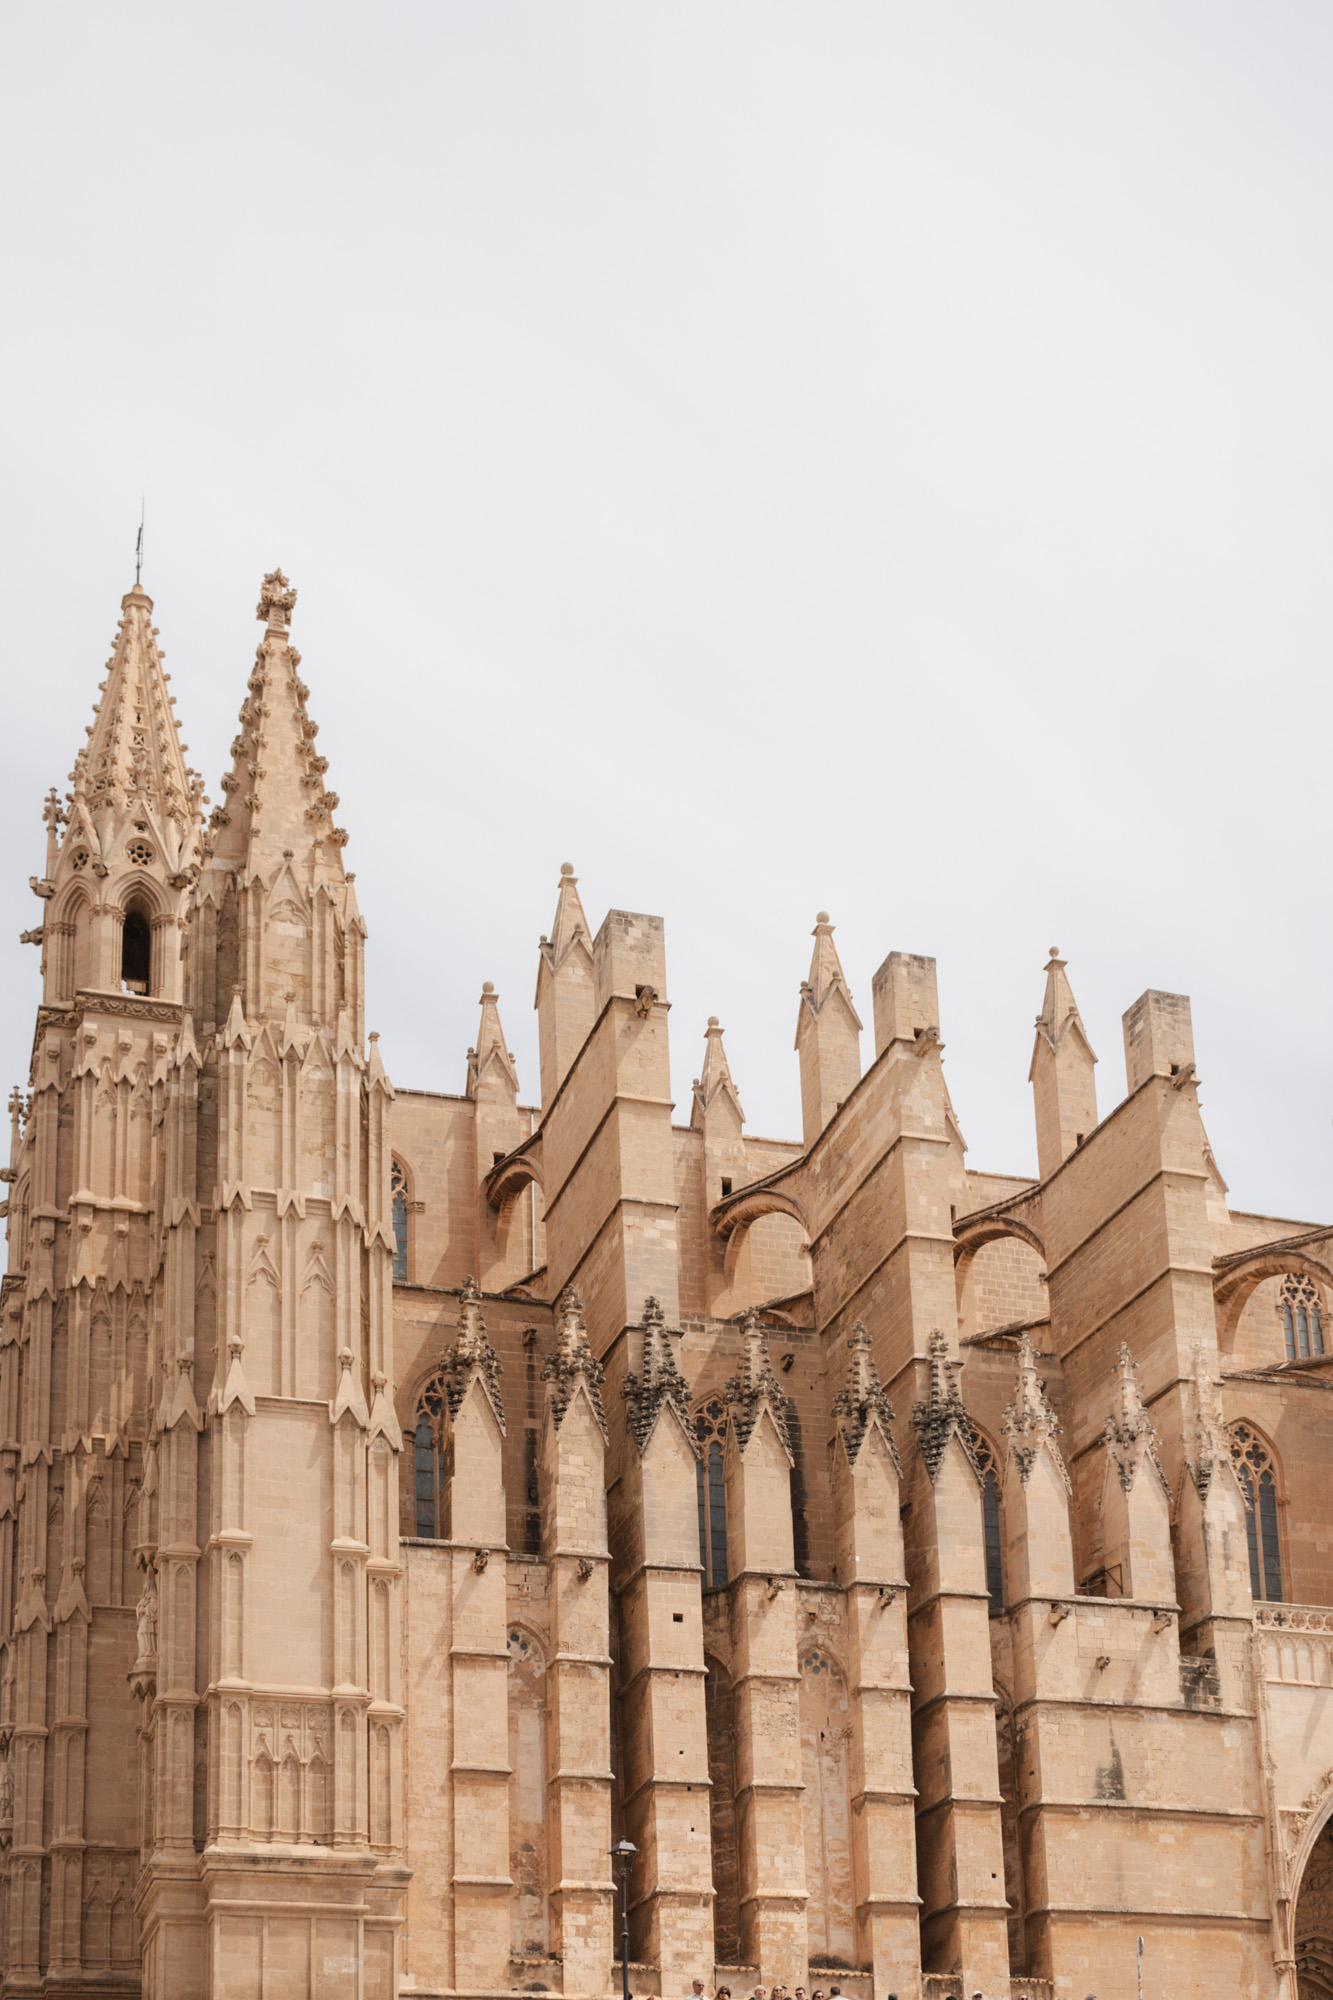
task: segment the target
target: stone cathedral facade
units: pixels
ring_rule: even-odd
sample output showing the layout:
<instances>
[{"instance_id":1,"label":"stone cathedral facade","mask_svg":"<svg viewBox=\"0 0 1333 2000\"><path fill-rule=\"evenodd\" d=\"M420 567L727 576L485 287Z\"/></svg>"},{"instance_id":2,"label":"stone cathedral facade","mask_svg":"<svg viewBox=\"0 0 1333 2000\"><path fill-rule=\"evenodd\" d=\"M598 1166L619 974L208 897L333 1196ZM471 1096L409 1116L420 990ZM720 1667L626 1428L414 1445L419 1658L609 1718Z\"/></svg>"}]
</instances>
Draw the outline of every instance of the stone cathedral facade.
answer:
<instances>
[{"instance_id":1,"label":"stone cathedral facade","mask_svg":"<svg viewBox=\"0 0 1333 2000\"><path fill-rule=\"evenodd\" d=\"M1031 1057L1039 1179L973 1169L946 1082L934 961L891 950L873 977L867 1035L822 913L807 980L793 992L803 1131L785 1140L750 1135L717 1021L708 1021L690 1102L672 1103L663 922L615 908L593 929L568 865L536 961L541 1101L525 1103L489 983L457 1096L394 1086L364 1014L365 934L289 628L296 594L274 573L219 808L186 766L148 595L131 590L68 794L50 794L38 924L42 985L27 1085L13 1094L0 1357L0 1999L46 1993L198 2000L391 2000L391 1996L609 1995L621 1985L612 1841L631 1841L629 1980L635 1995L838 1985L846 1999L1130 2000L1142 1938L1145 1994L1333 1996L1333 1225L1233 1212L1200 1116L1188 1000L1150 990L1125 1013L1126 1095L1099 1117L1092 1054L1060 955L1051 951Z\"/></svg>"}]
</instances>

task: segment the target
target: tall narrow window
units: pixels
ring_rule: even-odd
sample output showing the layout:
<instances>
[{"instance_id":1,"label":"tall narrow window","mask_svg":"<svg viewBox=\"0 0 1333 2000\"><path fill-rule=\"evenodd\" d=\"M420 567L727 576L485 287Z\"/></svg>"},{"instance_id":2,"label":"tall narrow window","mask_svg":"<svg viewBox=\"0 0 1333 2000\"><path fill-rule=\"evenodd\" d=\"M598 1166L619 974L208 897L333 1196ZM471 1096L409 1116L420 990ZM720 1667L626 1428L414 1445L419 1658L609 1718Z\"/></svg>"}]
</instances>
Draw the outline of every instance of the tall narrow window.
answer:
<instances>
[{"instance_id":1,"label":"tall narrow window","mask_svg":"<svg viewBox=\"0 0 1333 2000\"><path fill-rule=\"evenodd\" d=\"M395 1246L392 1275L394 1280L405 1282L407 1278L407 1196L404 1170L398 1160L393 1160L391 1172L392 1219Z\"/></svg>"},{"instance_id":2,"label":"tall narrow window","mask_svg":"<svg viewBox=\"0 0 1333 2000\"><path fill-rule=\"evenodd\" d=\"M1231 1451L1241 1485L1251 1505L1246 1515L1246 1523L1252 1595L1258 1601L1281 1602L1284 1596L1282 1576L1275 1472L1269 1448L1248 1425L1238 1424L1231 1428Z\"/></svg>"},{"instance_id":3,"label":"tall narrow window","mask_svg":"<svg viewBox=\"0 0 1333 2000\"><path fill-rule=\"evenodd\" d=\"M416 1425L413 1436L414 1460L414 1531L416 1536L428 1539L438 1538L441 1532L440 1517L443 1477L440 1425L444 1402L443 1379L437 1375L428 1382L419 1399Z\"/></svg>"},{"instance_id":4,"label":"tall narrow window","mask_svg":"<svg viewBox=\"0 0 1333 2000\"><path fill-rule=\"evenodd\" d=\"M121 985L129 992L145 995L149 993L151 974L151 932L147 916L139 909L131 908L126 911L123 920L121 954Z\"/></svg>"},{"instance_id":5,"label":"tall narrow window","mask_svg":"<svg viewBox=\"0 0 1333 2000\"><path fill-rule=\"evenodd\" d=\"M700 1443L701 1459L696 1468L700 1553L705 1588L721 1588L728 1580L728 1563L723 1451L728 1418L726 1406L715 1397L697 1411L694 1418L696 1435Z\"/></svg>"},{"instance_id":6,"label":"tall narrow window","mask_svg":"<svg viewBox=\"0 0 1333 2000\"><path fill-rule=\"evenodd\" d=\"M1278 1293L1278 1308L1282 1322L1286 1359L1291 1360L1306 1359L1324 1355L1325 1347L1322 1314L1318 1291L1310 1277L1291 1275L1283 1280Z\"/></svg>"},{"instance_id":7,"label":"tall narrow window","mask_svg":"<svg viewBox=\"0 0 1333 2000\"><path fill-rule=\"evenodd\" d=\"M971 1440L983 1477L982 1499L986 1583L992 1614L1004 1610L1003 1567L999 1491L993 1451L984 1436L974 1424L971 1428Z\"/></svg>"}]
</instances>

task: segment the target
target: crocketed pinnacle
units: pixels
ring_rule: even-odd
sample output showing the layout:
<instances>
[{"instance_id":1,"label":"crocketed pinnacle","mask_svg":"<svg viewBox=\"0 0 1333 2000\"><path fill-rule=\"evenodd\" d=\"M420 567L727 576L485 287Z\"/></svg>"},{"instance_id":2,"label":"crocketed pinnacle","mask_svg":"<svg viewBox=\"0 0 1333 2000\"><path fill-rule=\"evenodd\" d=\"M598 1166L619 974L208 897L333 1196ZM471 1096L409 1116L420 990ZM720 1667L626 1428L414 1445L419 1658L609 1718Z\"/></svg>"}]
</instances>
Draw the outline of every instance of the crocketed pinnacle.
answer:
<instances>
[{"instance_id":1,"label":"crocketed pinnacle","mask_svg":"<svg viewBox=\"0 0 1333 2000\"><path fill-rule=\"evenodd\" d=\"M1164 1489L1170 1491L1159 1460L1157 1434L1142 1401L1137 1365L1127 1344L1122 1342L1118 1352L1116 1406L1104 1421L1102 1437L1117 1470L1121 1485L1126 1492L1132 1488L1140 1463L1147 1459Z\"/></svg>"},{"instance_id":2,"label":"crocketed pinnacle","mask_svg":"<svg viewBox=\"0 0 1333 2000\"><path fill-rule=\"evenodd\" d=\"M573 1285L566 1285L557 1303L557 1343L555 1351L543 1364L543 1379L551 1385L549 1393L553 1420L559 1429L580 1379L584 1382L599 1426L605 1440L607 1432L601 1389L604 1378L604 1366L593 1356L588 1340L581 1297Z\"/></svg>"},{"instance_id":3,"label":"crocketed pinnacle","mask_svg":"<svg viewBox=\"0 0 1333 2000\"><path fill-rule=\"evenodd\" d=\"M849 1463L855 1465L871 1425L878 1424L897 1470L901 1476L901 1463L892 1431L893 1411L879 1378L873 1355L870 1335L862 1320L852 1325L847 1338L848 1378L834 1399L833 1408Z\"/></svg>"},{"instance_id":4,"label":"crocketed pinnacle","mask_svg":"<svg viewBox=\"0 0 1333 2000\"><path fill-rule=\"evenodd\" d=\"M289 626L297 594L280 570L265 576L256 615L265 625L232 747L233 769L221 780L226 802L214 810L210 821L216 856L237 865L245 865L267 879L286 857L309 855L313 846L326 867L342 879L341 852L347 835L331 821L339 799L322 783L328 762L313 748L318 729L305 710L309 690L297 674L301 655L289 644Z\"/></svg>"},{"instance_id":5,"label":"crocketed pinnacle","mask_svg":"<svg viewBox=\"0 0 1333 2000\"><path fill-rule=\"evenodd\" d=\"M912 1421L921 1454L932 1482L936 1479L951 1437L957 1437L980 1485L981 1473L972 1440L970 1420L962 1401L959 1385L962 1362L950 1359L947 1338L936 1328L929 1338L930 1385L928 1397L913 1406Z\"/></svg>"},{"instance_id":6,"label":"crocketed pinnacle","mask_svg":"<svg viewBox=\"0 0 1333 2000\"><path fill-rule=\"evenodd\" d=\"M1220 1393L1212 1375L1207 1349L1203 1340L1194 1345L1193 1404L1189 1433L1186 1439L1188 1468L1201 1498L1206 1499L1216 1467L1230 1456L1230 1445L1224 1422Z\"/></svg>"},{"instance_id":7,"label":"crocketed pinnacle","mask_svg":"<svg viewBox=\"0 0 1333 2000\"><path fill-rule=\"evenodd\" d=\"M1049 1452L1067 1489L1073 1491L1056 1439L1063 1429L1046 1399L1044 1382L1037 1372L1035 1352L1029 1336L1024 1332L1019 1343L1017 1392L1014 1402L1006 1406L1001 1427L1009 1446L1021 1484L1026 1487L1040 1451L1045 1447Z\"/></svg>"},{"instance_id":8,"label":"crocketed pinnacle","mask_svg":"<svg viewBox=\"0 0 1333 2000\"><path fill-rule=\"evenodd\" d=\"M82 807L99 829L106 815L146 814L161 839L170 824L177 848L199 818L202 781L186 764L152 620L153 602L138 584L122 599L122 615L86 745L77 755L71 777L73 812Z\"/></svg>"},{"instance_id":9,"label":"crocketed pinnacle","mask_svg":"<svg viewBox=\"0 0 1333 2000\"><path fill-rule=\"evenodd\" d=\"M591 942L587 921L578 892L578 879L570 862L561 863L557 905L550 936L541 940L540 949L550 969L554 972L581 936L583 948L591 952Z\"/></svg>"},{"instance_id":10,"label":"crocketed pinnacle","mask_svg":"<svg viewBox=\"0 0 1333 2000\"><path fill-rule=\"evenodd\" d=\"M769 1410L783 1446L790 1456L787 1399L772 1368L760 1314L751 1308L745 1315L742 1323L743 1341L741 1370L726 1383L724 1392L740 1449L744 1449L765 1408Z\"/></svg>"},{"instance_id":11,"label":"crocketed pinnacle","mask_svg":"<svg viewBox=\"0 0 1333 2000\"><path fill-rule=\"evenodd\" d=\"M502 1071L514 1091L518 1090L518 1077L512 1055L507 1049L499 1014L498 999L491 981L485 981L480 998L481 1018L476 1046L468 1054L468 1097L476 1097L478 1084L487 1071L495 1067Z\"/></svg>"},{"instance_id":12,"label":"crocketed pinnacle","mask_svg":"<svg viewBox=\"0 0 1333 2000\"><path fill-rule=\"evenodd\" d=\"M643 1376L631 1371L626 1375L622 1391L629 1405L630 1424L641 1452L645 1449L661 1412L668 1406L675 1410L697 1455L698 1449L690 1423L688 1386L677 1362L672 1335L667 1330L662 1309L655 1296L645 1301L643 1324Z\"/></svg>"},{"instance_id":13,"label":"crocketed pinnacle","mask_svg":"<svg viewBox=\"0 0 1333 2000\"><path fill-rule=\"evenodd\" d=\"M499 1384L502 1364L487 1334L482 1307L482 1295L474 1279L470 1276L465 1279L461 1294L459 1327L455 1343L444 1362L445 1389L452 1415L457 1415L469 1387L474 1379L479 1381L490 1403L502 1434L505 1430L503 1406Z\"/></svg>"},{"instance_id":14,"label":"crocketed pinnacle","mask_svg":"<svg viewBox=\"0 0 1333 2000\"><path fill-rule=\"evenodd\" d=\"M744 1114L729 1066L723 1043L723 1031L716 1016L710 1016L706 1031L706 1049L700 1077L694 1083L694 1103L691 1122L697 1126L702 1123L718 1098L725 1095L733 1104L737 1118L743 1125Z\"/></svg>"}]
</instances>

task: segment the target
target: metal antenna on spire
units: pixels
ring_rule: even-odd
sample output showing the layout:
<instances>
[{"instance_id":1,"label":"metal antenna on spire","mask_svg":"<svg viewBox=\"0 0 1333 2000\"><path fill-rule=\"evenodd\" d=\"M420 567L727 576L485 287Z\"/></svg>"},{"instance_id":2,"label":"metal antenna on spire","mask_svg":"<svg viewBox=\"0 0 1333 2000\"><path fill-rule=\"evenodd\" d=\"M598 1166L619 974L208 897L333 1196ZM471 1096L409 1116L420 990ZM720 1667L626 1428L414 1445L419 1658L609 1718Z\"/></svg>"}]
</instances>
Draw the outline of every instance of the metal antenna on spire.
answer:
<instances>
[{"instance_id":1,"label":"metal antenna on spire","mask_svg":"<svg viewBox=\"0 0 1333 2000\"><path fill-rule=\"evenodd\" d=\"M141 521L139 527L136 544L136 588L140 587L141 572L143 555L145 504L144 499L141 495Z\"/></svg>"}]
</instances>

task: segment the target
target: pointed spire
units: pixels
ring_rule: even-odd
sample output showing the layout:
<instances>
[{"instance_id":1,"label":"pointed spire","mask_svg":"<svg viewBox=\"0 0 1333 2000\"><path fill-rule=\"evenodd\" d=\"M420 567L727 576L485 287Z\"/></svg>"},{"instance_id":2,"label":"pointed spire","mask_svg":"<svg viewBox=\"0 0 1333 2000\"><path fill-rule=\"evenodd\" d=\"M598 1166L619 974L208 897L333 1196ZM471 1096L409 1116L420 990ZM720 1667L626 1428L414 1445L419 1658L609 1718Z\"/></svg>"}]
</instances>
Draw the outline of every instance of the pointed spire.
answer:
<instances>
[{"instance_id":1,"label":"pointed spire","mask_svg":"<svg viewBox=\"0 0 1333 2000\"><path fill-rule=\"evenodd\" d=\"M552 970L556 970L581 932L584 946L591 949L591 935L578 891L578 879L570 862L562 862L561 867L556 911L549 939L543 938L541 948Z\"/></svg>"},{"instance_id":2,"label":"pointed spire","mask_svg":"<svg viewBox=\"0 0 1333 2000\"><path fill-rule=\"evenodd\" d=\"M1150 1461L1164 1490L1170 1492L1159 1459L1157 1434L1142 1401L1137 1365L1127 1344L1122 1342L1118 1353L1115 1409L1105 1418L1102 1434L1104 1442L1116 1468L1122 1488L1127 1492L1132 1488L1141 1461Z\"/></svg>"},{"instance_id":3,"label":"pointed spire","mask_svg":"<svg viewBox=\"0 0 1333 2000\"><path fill-rule=\"evenodd\" d=\"M727 1382L723 1393L730 1408L737 1441L743 1452L764 1408L769 1410L781 1441L789 1456L791 1452L788 1420L787 1399L772 1368L761 1318L758 1311L752 1308L746 1312L742 1324L743 1342L741 1371Z\"/></svg>"},{"instance_id":4,"label":"pointed spire","mask_svg":"<svg viewBox=\"0 0 1333 2000\"><path fill-rule=\"evenodd\" d=\"M856 1320L847 1335L848 1377L834 1398L833 1413L841 1434L849 1463L855 1465L871 1423L878 1423L896 1468L901 1476L901 1463L892 1431L893 1410L882 1387L873 1356L871 1338L864 1322Z\"/></svg>"},{"instance_id":5,"label":"pointed spire","mask_svg":"<svg viewBox=\"0 0 1333 2000\"><path fill-rule=\"evenodd\" d=\"M706 1051L700 1077L693 1084L694 1100L690 1123L698 1129L720 1095L725 1095L733 1105L738 1122L744 1124L744 1114L730 1070L723 1043L723 1031L716 1016L709 1016L706 1032Z\"/></svg>"},{"instance_id":6,"label":"pointed spire","mask_svg":"<svg viewBox=\"0 0 1333 2000\"><path fill-rule=\"evenodd\" d=\"M800 1060L803 1136L808 1150L861 1080L859 1038L862 1025L854 1007L833 939L833 927L826 911L817 913L810 975L802 984L795 1043Z\"/></svg>"},{"instance_id":7,"label":"pointed spire","mask_svg":"<svg viewBox=\"0 0 1333 2000\"><path fill-rule=\"evenodd\" d=\"M858 1032L862 1025L852 1004L850 992L833 939L834 927L827 911L819 911L813 932L814 944L809 976L802 986L802 1000L818 1016L832 992L840 992Z\"/></svg>"},{"instance_id":8,"label":"pointed spire","mask_svg":"<svg viewBox=\"0 0 1333 2000\"><path fill-rule=\"evenodd\" d=\"M1025 1333L1021 1336L1018 1353L1018 1380L1015 1400L1005 1408L1001 1429L1009 1441L1009 1447L1021 1485L1026 1486L1040 1451L1047 1448L1059 1471L1066 1489L1072 1491L1068 1474L1056 1441L1062 1427L1046 1399L1044 1382L1037 1372L1035 1352L1029 1336Z\"/></svg>"},{"instance_id":9,"label":"pointed spire","mask_svg":"<svg viewBox=\"0 0 1333 2000\"><path fill-rule=\"evenodd\" d=\"M535 1005L538 1011L542 1109L548 1108L578 1054L595 1020L595 999L591 935L580 899L572 863L564 862L561 869L556 911L551 935L541 937Z\"/></svg>"},{"instance_id":10,"label":"pointed spire","mask_svg":"<svg viewBox=\"0 0 1333 2000\"><path fill-rule=\"evenodd\" d=\"M938 1329L934 1329L929 1338L930 1381L928 1397L913 1405L912 1420L920 1451L932 1484L937 1476L951 1438L956 1436L980 1484L982 1478L973 1443L971 1422L962 1401L959 1384L962 1363L950 1358L947 1337Z\"/></svg>"},{"instance_id":11,"label":"pointed spire","mask_svg":"<svg viewBox=\"0 0 1333 2000\"><path fill-rule=\"evenodd\" d=\"M213 811L214 851L220 859L272 876L283 860L308 855L318 842L318 857L337 878L343 877L341 850L347 835L331 821L339 799L322 784L328 762L314 750L317 727L305 710L309 690L299 677L300 654L289 643L289 625L297 594L280 570L265 576L256 613L265 626L232 748L233 768L222 781L227 802Z\"/></svg>"},{"instance_id":12,"label":"pointed spire","mask_svg":"<svg viewBox=\"0 0 1333 2000\"><path fill-rule=\"evenodd\" d=\"M481 1018L476 1047L468 1052L467 1096L475 1099L479 1082L493 1066L500 1071L514 1093L518 1088L518 1077L512 1054L507 1050L499 1015L498 1000L492 981L484 981L480 998Z\"/></svg>"},{"instance_id":13,"label":"pointed spire","mask_svg":"<svg viewBox=\"0 0 1333 2000\"><path fill-rule=\"evenodd\" d=\"M643 1324L643 1375L627 1372L621 1391L630 1406L630 1422L641 1452L645 1449L662 1409L669 1406L675 1411L685 1431L694 1443L690 1419L688 1387L679 1367L672 1335L667 1329L662 1308L654 1296L645 1301Z\"/></svg>"},{"instance_id":14,"label":"pointed spire","mask_svg":"<svg viewBox=\"0 0 1333 2000\"><path fill-rule=\"evenodd\" d=\"M459 1327L455 1345L443 1363L450 1412L456 1416L473 1379L479 1380L495 1415L501 1434L506 1430L499 1383L501 1362L487 1334L482 1308L482 1294L471 1275L465 1281L461 1294Z\"/></svg>"},{"instance_id":15,"label":"pointed spire","mask_svg":"<svg viewBox=\"0 0 1333 2000\"><path fill-rule=\"evenodd\" d=\"M122 615L86 746L79 751L71 777L74 807L83 806L99 833L108 814L118 820L132 809L151 815L164 842L168 825L173 830L177 861L186 835L198 818L202 783L187 766L172 709L173 701L151 619L153 602L137 584L122 600Z\"/></svg>"},{"instance_id":16,"label":"pointed spire","mask_svg":"<svg viewBox=\"0 0 1333 2000\"><path fill-rule=\"evenodd\" d=\"M604 1374L603 1366L592 1354L588 1340L580 1293L571 1285L566 1285L557 1303L557 1345L555 1353L547 1358L543 1366L543 1379L550 1384L550 1403L556 1429L562 1424L579 1379L584 1380L603 1439L608 1436L601 1391Z\"/></svg>"},{"instance_id":17,"label":"pointed spire","mask_svg":"<svg viewBox=\"0 0 1333 2000\"><path fill-rule=\"evenodd\" d=\"M1039 1173L1044 1180L1079 1146L1097 1123L1094 1069L1097 1060L1082 1023L1066 973L1066 963L1054 945L1050 947L1042 1011L1037 1018L1029 1080L1034 1090Z\"/></svg>"}]
</instances>

